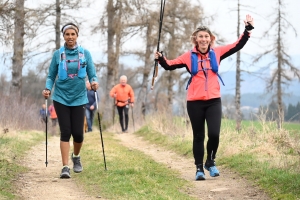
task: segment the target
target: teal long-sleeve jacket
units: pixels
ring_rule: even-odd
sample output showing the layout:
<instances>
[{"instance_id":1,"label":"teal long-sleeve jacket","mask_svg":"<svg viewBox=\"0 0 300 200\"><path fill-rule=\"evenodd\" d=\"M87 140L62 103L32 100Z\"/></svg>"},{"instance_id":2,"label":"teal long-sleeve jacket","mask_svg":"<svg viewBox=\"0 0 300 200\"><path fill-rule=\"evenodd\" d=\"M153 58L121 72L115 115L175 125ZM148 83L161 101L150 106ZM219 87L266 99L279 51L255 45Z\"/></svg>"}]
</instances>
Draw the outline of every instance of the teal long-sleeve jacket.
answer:
<instances>
[{"instance_id":1,"label":"teal long-sleeve jacket","mask_svg":"<svg viewBox=\"0 0 300 200\"><path fill-rule=\"evenodd\" d=\"M60 54L59 49L54 52L51 63L49 69L48 75L46 80L46 84L45 88L51 91L54 86L54 90L52 93L52 100L56 101L64 105L69 106L75 106L84 105L88 102L87 95L87 91L85 83L85 78L81 78L77 76L72 77L68 77L64 81L57 78L59 66L60 58ZM94 64L90 52L84 48L84 55L87 63L86 68L88 79L91 82L95 81L98 82L98 80L96 76L96 72ZM71 60L78 59L78 47L73 49L69 49L65 47L66 60ZM77 74L78 70L78 62L68 62L67 65L67 74Z\"/></svg>"}]
</instances>

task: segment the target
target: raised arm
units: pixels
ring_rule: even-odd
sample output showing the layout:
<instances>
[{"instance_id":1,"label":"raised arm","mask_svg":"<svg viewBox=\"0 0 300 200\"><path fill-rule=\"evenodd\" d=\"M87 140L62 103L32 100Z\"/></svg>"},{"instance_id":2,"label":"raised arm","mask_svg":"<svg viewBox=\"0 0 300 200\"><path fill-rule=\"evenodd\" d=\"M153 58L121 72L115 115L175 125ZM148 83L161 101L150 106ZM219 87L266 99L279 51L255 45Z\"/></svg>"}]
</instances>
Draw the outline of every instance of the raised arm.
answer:
<instances>
[{"instance_id":1,"label":"raised arm","mask_svg":"<svg viewBox=\"0 0 300 200\"><path fill-rule=\"evenodd\" d=\"M244 32L243 33L237 41L231 44L223 46L217 47L216 50L220 52L221 58L220 56L220 61L226 58L242 49L247 42L250 37L251 30L254 29L254 22L253 18L249 15L246 15L246 19L244 20L245 28Z\"/></svg>"}]
</instances>

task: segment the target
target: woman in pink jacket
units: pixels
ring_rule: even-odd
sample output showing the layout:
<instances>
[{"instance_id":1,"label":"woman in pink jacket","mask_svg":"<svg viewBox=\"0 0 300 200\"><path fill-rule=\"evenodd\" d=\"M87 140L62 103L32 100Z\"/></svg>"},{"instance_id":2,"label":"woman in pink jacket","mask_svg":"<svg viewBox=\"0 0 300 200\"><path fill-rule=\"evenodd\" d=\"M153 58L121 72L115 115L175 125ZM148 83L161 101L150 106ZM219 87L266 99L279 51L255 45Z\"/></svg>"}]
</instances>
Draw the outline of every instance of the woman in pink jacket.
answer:
<instances>
[{"instance_id":1,"label":"woman in pink jacket","mask_svg":"<svg viewBox=\"0 0 300 200\"><path fill-rule=\"evenodd\" d=\"M196 168L196 180L205 180L204 168L210 172L210 176L215 177L220 174L216 166L215 161L217 151L219 144L222 111L220 89L217 72L220 62L224 59L240 50L247 42L250 36L250 32L254 27L253 19L250 15L246 15L245 24L245 30L239 39L235 43L223 46L213 47L215 37L207 27L202 26L196 29L191 36L191 40L194 45L194 49L181 55L177 58L173 60L168 60L159 52L155 52L155 57L159 62L162 67L166 70L173 70L185 67L191 76L187 86L187 111L192 125L193 133L193 151ZM207 155L205 164L203 166L204 150L205 126L205 121L206 121L208 133L208 139L206 147Z\"/></svg>"}]
</instances>

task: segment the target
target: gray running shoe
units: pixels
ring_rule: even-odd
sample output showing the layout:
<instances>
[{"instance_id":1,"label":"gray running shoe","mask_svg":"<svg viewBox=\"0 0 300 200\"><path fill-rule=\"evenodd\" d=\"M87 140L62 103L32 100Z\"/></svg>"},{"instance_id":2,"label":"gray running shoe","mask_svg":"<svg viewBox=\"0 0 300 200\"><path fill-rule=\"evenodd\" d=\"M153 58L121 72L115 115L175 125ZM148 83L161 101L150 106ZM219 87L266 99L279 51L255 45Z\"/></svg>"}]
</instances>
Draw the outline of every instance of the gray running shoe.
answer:
<instances>
[{"instance_id":1,"label":"gray running shoe","mask_svg":"<svg viewBox=\"0 0 300 200\"><path fill-rule=\"evenodd\" d=\"M73 157L73 153L72 152L71 158L73 162L73 170L75 173L79 173L82 172L83 168L81 164L80 157L81 156L77 157Z\"/></svg>"},{"instance_id":2,"label":"gray running shoe","mask_svg":"<svg viewBox=\"0 0 300 200\"><path fill-rule=\"evenodd\" d=\"M64 166L60 175L60 178L71 178L70 174L70 170L69 167L65 166L65 168Z\"/></svg>"}]
</instances>

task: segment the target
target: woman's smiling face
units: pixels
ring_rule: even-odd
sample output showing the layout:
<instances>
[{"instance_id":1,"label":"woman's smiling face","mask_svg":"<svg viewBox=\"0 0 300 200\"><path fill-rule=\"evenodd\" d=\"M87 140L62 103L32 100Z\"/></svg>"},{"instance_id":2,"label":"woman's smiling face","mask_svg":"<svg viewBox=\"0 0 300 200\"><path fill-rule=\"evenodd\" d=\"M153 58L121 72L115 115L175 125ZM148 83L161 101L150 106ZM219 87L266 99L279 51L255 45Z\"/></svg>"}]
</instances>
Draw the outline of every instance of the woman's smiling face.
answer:
<instances>
[{"instance_id":1,"label":"woman's smiling face","mask_svg":"<svg viewBox=\"0 0 300 200\"><path fill-rule=\"evenodd\" d=\"M76 31L72 29L67 29L64 33L64 35L63 36L66 43L67 47L72 48L76 45L76 42L78 37Z\"/></svg>"},{"instance_id":2,"label":"woman's smiling face","mask_svg":"<svg viewBox=\"0 0 300 200\"><path fill-rule=\"evenodd\" d=\"M196 35L196 42L199 50L203 53L205 53L207 51L208 47L209 46L211 42L211 38L209 33L205 31L199 31Z\"/></svg>"}]
</instances>

